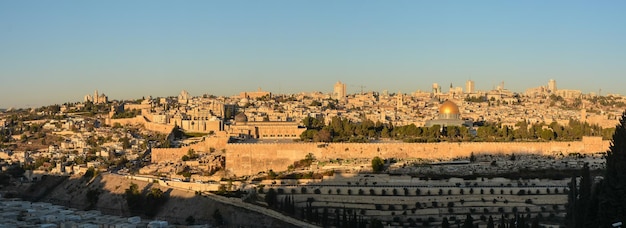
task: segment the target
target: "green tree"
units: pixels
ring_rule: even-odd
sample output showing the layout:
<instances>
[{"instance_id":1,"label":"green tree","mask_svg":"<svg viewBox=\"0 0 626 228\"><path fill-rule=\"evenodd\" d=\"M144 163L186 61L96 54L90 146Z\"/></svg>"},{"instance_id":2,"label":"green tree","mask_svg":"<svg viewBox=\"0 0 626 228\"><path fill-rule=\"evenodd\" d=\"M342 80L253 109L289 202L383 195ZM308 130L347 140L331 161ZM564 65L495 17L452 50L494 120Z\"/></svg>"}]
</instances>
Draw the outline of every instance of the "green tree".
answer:
<instances>
[{"instance_id":1,"label":"green tree","mask_svg":"<svg viewBox=\"0 0 626 228\"><path fill-rule=\"evenodd\" d=\"M195 223L195 218L191 215L189 216L185 219L187 225L194 225Z\"/></svg>"},{"instance_id":2,"label":"green tree","mask_svg":"<svg viewBox=\"0 0 626 228\"><path fill-rule=\"evenodd\" d=\"M125 149L129 149L131 147L130 140L126 137L122 137L124 138L120 138L119 142L123 143L122 144L122 147Z\"/></svg>"},{"instance_id":3,"label":"green tree","mask_svg":"<svg viewBox=\"0 0 626 228\"><path fill-rule=\"evenodd\" d=\"M265 197L265 201L268 205L268 207L273 208L275 207L277 200L277 195L276 191L272 188L270 188L266 194Z\"/></svg>"},{"instance_id":4,"label":"green tree","mask_svg":"<svg viewBox=\"0 0 626 228\"><path fill-rule=\"evenodd\" d=\"M99 195L102 193L97 189L89 189L86 194L87 201L89 204L87 208L89 210L91 210L96 208L96 205L99 199Z\"/></svg>"},{"instance_id":5,"label":"green tree","mask_svg":"<svg viewBox=\"0 0 626 228\"><path fill-rule=\"evenodd\" d=\"M624 112L619 123L616 127L609 149L606 156L606 169L602 186L600 190L598 214L598 220L600 227L610 227L611 224L618 221L626 222L626 112Z\"/></svg>"},{"instance_id":6,"label":"green tree","mask_svg":"<svg viewBox=\"0 0 626 228\"><path fill-rule=\"evenodd\" d=\"M323 129L319 131L314 135L313 140L315 142L330 142L332 139L331 133L326 129Z\"/></svg>"},{"instance_id":7,"label":"green tree","mask_svg":"<svg viewBox=\"0 0 626 228\"><path fill-rule=\"evenodd\" d=\"M219 225L223 225L224 223L223 217L220 212L219 209L216 209L213 213L213 215L212 216L215 221L216 224Z\"/></svg>"},{"instance_id":8,"label":"green tree","mask_svg":"<svg viewBox=\"0 0 626 228\"><path fill-rule=\"evenodd\" d=\"M473 220L472 216L468 213L467 215L466 213L466 218L463 224L463 228L474 228L473 221Z\"/></svg>"},{"instance_id":9,"label":"green tree","mask_svg":"<svg viewBox=\"0 0 626 228\"><path fill-rule=\"evenodd\" d=\"M145 203L144 207L145 215L152 217L156 215L161 206L165 203L166 199L164 193L161 189L157 188L151 188L150 192L146 195L145 199Z\"/></svg>"},{"instance_id":10,"label":"green tree","mask_svg":"<svg viewBox=\"0 0 626 228\"><path fill-rule=\"evenodd\" d=\"M130 210L132 214L137 215L143 208L142 209L143 202L143 198L140 192L137 184L131 182L131 184L128 189L125 190L125 196L127 203L128 207Z\"/></svg>"},{"instance_id":11,"label":"green tree","mask_svg":"<svg viewBox=\"0 0 626 228\"><path fill-rule=\"evenodd\" d=\"M441 226L443 228L449 228L450 226L449 222L447 218L448 217L444 217L442 221Z\"/></svg>"},{"instance_id":12,"label":"green tree","mask_svg":"<svg viewBox=\"0 0 626 228\"><path fill-rule=\"evenodd\" d=\"M373 158L371 162L372 166L372 168L373 172L378 173L382 171L383 171L384 167L384 161L379 157L377 156Z\"/></svg>"},{"instance_id":13,"label":"green tree","mask_svg":"<svg viewBox=\"0 0 626 228\"><path fill-rule=\"evenodd\" d=\"M495 228L495 226L494 221L492 216L489 216L487 224L487 228Z\"/></svg>"}]
</instances>

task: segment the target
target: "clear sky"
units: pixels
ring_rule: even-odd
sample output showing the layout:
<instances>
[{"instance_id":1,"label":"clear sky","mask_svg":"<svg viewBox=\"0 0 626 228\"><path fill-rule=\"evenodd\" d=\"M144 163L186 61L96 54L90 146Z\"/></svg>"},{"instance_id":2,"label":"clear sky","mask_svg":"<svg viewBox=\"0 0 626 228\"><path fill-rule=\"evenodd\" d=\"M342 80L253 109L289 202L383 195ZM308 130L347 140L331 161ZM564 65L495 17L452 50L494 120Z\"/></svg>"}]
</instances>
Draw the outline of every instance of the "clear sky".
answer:
<instances>
[{"instance_id":1,"label":"clear sky","mask_svg":"<svg viewBox=\"0 0 626 228\"><path fill-rule=\"evenodd\" d=\"M522 92L527 88L545 85L549 79L555 79L559 88L596 92L626 94L626 1L391 1L302 1L298 0L270 1L160 1L156 0L116 1L23 1L1 0L0 5L0 108L17 107L36 107L49 104L80 101L96 89L108 95L110 99L128 99L151 95L155 97L176 95L184 88L193 95L205 94L228 95L260 88L275 93L291 93L303 91L330 92L338 79L346 83L350 93L359 91L362 85L368 90L410 93L419 89L427 91L434 81L446 88L451 84L463 87L466 80L473 79L478 90L489 90L503 80L507 89Z\"/></svg>"}]
</instances>

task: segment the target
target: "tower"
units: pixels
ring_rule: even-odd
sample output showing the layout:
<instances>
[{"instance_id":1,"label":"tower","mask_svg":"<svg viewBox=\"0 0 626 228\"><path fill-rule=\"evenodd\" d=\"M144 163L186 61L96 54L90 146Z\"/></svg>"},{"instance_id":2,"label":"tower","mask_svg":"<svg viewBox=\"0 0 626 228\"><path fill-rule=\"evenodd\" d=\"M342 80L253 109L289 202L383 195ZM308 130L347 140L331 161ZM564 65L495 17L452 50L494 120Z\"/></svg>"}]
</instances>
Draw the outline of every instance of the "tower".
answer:
<instances>
[{"instance_id":1,"label":"tower","mask_svg":"<svg viewBox=\"0 0 626 228\"><path fill-rule=\"evenodd\" d=\"M437 84L439 83L433 83L432 86L432 93L436 95L440 94L441 92L441 87Z\"/></svg>"},{"instance_id":2,"label":"tower","mask_svg":"<svg viewBox=\"0 0 626 228\"><path fill-rule=\"evenodd\" d=\"M337 99L341 100L345 99L346 95L346 84L345 84L340 81L336 82L333 89L333 97Z\"/></svg>"},{"instance_id":3,"label":"tower","mask_svg":"<svg viewBox=\"0 0 626 228\"><path fill-rule=\"evenodd\" d=\"M396 101L397 108L402 108L404 103L403 94L399 91L397 95L396 94L397 103Z\"/></svg>"},{"instance_id":4,"label":"tower","mask_svg":"<svg viewBox=\"0 0 626 228\"><path fill-rule=\"evenodd\" d=\"M557 89L556 81L554 79L550 79L548 83L548 89L550 93L556 93Z\"/></svg>"},{"instance_id":5,"label":"tower","mask_svg":"<svg viewBox=\"0 0 626 228\"><path fill-rule=\"evenodd\" d=\"M469 79L466 83L466 93L473 93L475 92L475 88L474 81L470 80Z\"/></svg>"}]
</instances>

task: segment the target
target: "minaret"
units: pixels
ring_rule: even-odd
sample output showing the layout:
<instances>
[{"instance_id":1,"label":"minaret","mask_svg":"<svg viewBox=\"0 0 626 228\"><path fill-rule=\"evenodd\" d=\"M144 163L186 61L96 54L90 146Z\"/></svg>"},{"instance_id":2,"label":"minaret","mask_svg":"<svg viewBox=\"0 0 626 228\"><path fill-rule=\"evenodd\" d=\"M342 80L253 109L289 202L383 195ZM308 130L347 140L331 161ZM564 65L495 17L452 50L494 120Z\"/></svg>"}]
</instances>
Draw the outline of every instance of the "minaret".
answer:
<instances>
[{"instance_id":1,"label":"minaret","mask_svg":"<svg viewBox=\"0 0 626 228\"><path fill-rule=\"evenodd\" d=\"M99 100L99 96L97 88L94 93L93 99L93 103L96 104L97 104Z\"/></svg>"}]
</instances>

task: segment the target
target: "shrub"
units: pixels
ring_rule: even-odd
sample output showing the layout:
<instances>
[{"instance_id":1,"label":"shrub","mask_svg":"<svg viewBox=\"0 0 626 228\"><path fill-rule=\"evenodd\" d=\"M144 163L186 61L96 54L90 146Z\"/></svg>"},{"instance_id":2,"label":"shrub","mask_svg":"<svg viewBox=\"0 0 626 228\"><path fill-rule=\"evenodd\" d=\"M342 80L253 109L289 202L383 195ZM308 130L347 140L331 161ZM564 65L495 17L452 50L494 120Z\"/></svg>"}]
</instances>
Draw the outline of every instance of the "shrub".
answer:
<instances>
[{"instance_id":1,"label":"shrub","mask_svg":"<svg viewBox=\"0 0 626 228\"><path fill-rule=\"evenodd\" d=\"M377 156L373 158L371 162L373 172L375 173L379 173L379 172L383 171L384 167L384 161L379 157Z\"/></svg>"},{"instance_id":2,"label":"shrub","mask_svg":"<svg viewBox=\"0 0 626 228\"><path fill-rule=\"evenodd\" d=\"M194 217L190 215L190 216L187 217L186 220L185 219L187 225L194 225L195 223L195 219Z\"/></svg>"}]
</instances>

